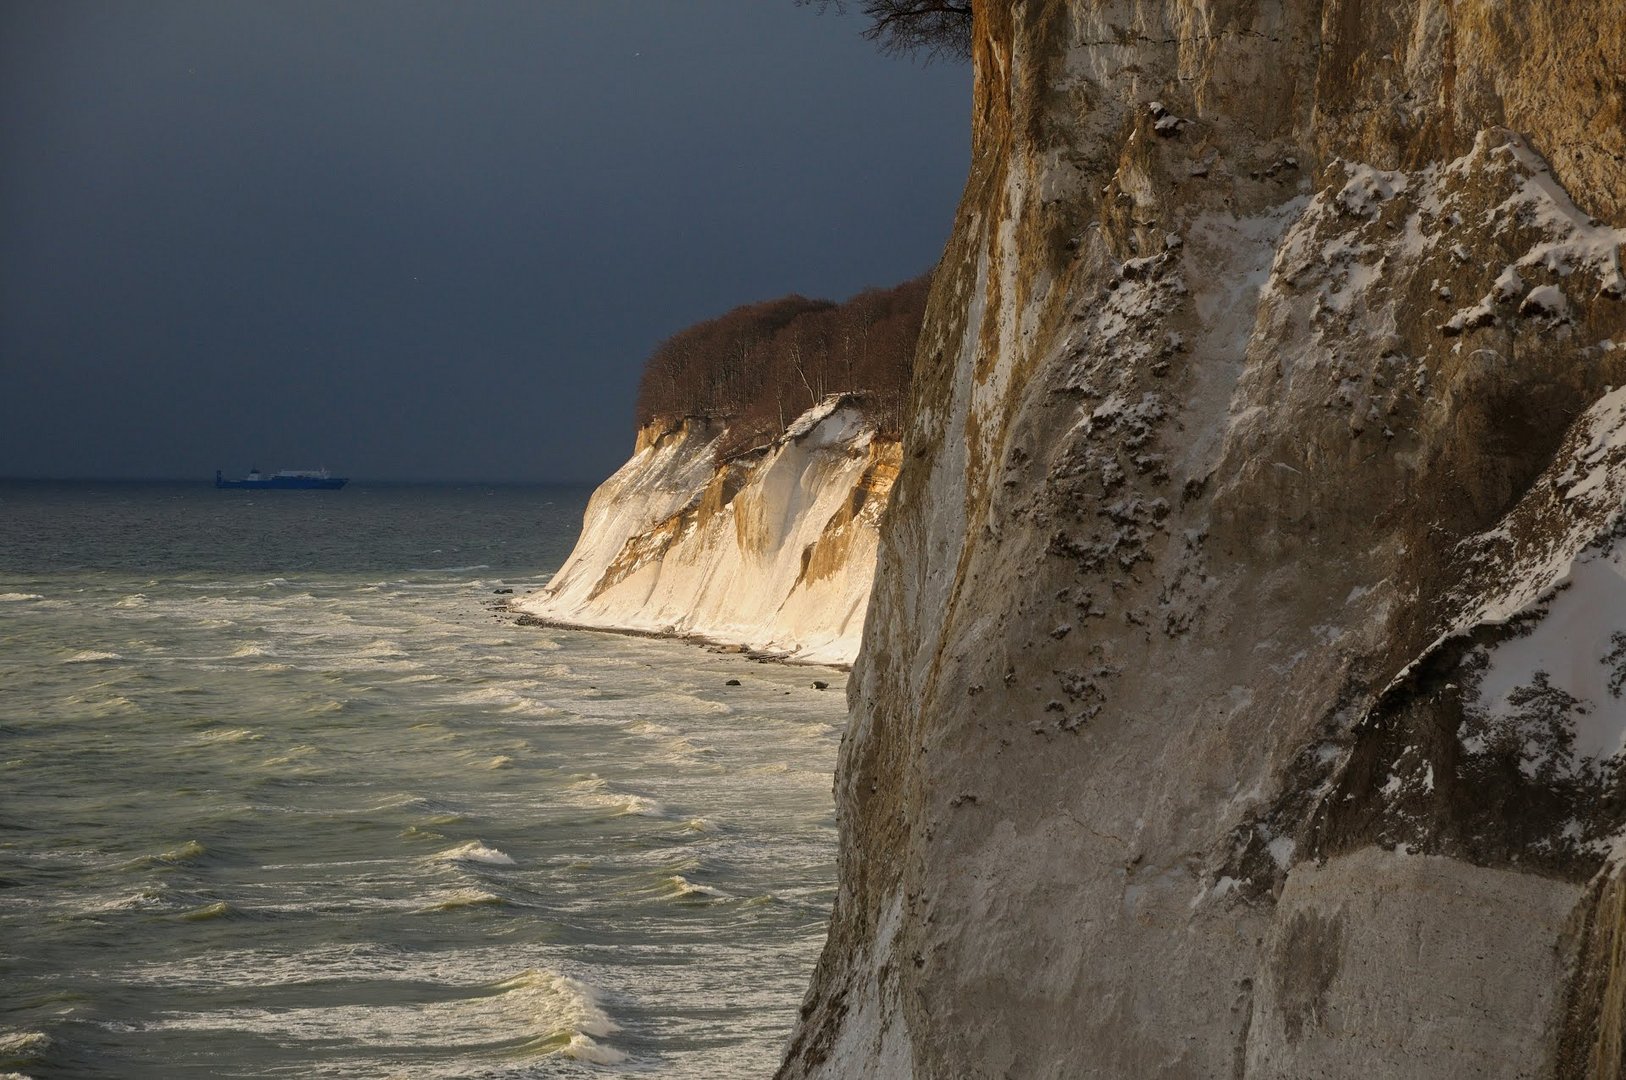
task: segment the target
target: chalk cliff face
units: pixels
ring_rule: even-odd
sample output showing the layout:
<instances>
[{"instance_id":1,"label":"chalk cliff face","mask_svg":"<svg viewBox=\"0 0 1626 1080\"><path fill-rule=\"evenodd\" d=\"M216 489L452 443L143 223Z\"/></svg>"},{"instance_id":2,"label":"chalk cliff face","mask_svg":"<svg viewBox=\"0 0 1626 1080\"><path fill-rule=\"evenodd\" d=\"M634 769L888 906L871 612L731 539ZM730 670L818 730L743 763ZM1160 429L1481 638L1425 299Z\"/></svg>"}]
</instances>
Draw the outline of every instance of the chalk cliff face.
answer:
<instances>
[{"instance_id":1,"label":"chalk cliff face","mask_svg":"<svg viewBox=\"0 0 1626 1080\"><path fill-rule=\"evenodd\" d=\"M569 559L545 588L513 606L524 613L571 625L691 635L822 663L850 664L861 637L877 549L877 523L899 465L898 443L880 438L855 401L836 395L798 418L772 446L719 464L715 451L726 430L690 421L675 427L652 426L640 431L634 456L595 492L589 504L581 537Z\"/></svg>"},{"instance_id":2,"label":"chalk cliff face","mask_svg":"<svg viewBox=\"0 0 1626 1080\"><path fill-rule=\"evenodd\" d=\"M976 4L973 171L934 287L918 356L906 455L888 513L838 777L842 880L830 935L782 1073L788 1077L1622 1077L1626 1069L1626 333L1626 4L1618 0L1057 0Z\"/></svg>"}]
</instances>

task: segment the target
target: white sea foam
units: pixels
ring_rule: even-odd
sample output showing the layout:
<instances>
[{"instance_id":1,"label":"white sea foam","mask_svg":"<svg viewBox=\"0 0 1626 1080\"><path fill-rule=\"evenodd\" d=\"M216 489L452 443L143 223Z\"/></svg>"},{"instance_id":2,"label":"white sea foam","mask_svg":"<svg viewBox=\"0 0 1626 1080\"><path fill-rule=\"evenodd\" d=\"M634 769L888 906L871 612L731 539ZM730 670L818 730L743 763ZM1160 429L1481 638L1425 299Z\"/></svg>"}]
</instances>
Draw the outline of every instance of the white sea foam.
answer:
<instances>
[{"instance_id":1,"label":"white sea foam","mask_svg":"<svg viewBox=\"0 0 1626 1080\"><path fill-rule=\"evenodd\" d=\"M526 1052L534 1057L560 1055L599 1064L624 1062L625 1054L599 1041L620 1030L604 1008L595 989L584 982L544 968L529 968L497 983L452 985L466 993L453 999L406 1005L325 1005L318 1007L263 1009L226 1007L205 1012L161 1014L145 1027L150 1031L177 1030L247 1033L300 1042L335 1043L363 1040L371 1044L397 1047L483 1049L510 1044L519 1036Z\"/></svg>"},{"instance_id":2,"label":"white sea foam","mask_svg":"<svg viewBox=\"0 0 1626 1080\"><path fill-rule=\"evenodd\" d=\"M44 596L40 594L31 593L9 592L4 593L0 593L0 602L26 602L43 600Z\"/></svg>"},{"instance_id":3,"label":"white sea foam","mask_svg":"<svg viewBox=\"0 0 1626 1080\"><path fill-rule=\"evenodd\" d=\"M503 687L486 687L467 692L452 699L455 704L473 706L510 706L523 703L521 696L511 688Z\"/></svg>"},{"instance_id":4,"label":"white sea foam","mask_svg":"<svg viewBox=\"0 0 1626 1080\"><path fill-rule=\"evenodd\" d=\"M503 897L485 890L467 888L448 891L434 896L429 904L419 909L422 912L454 911L459 909L492 906L500 906L506 903Z\"/></svg>"},{"instance_id":5,"label":"white sea foam","mask_svg":"<svg viewBox=\"0 0 1626 1080\"><path fill-rule=\"evenodd\" d=\"M262 739L262 735L246 728L217 728L204 732L197 736L195 741L205 743L218 742L231 743L247 741L256 741Z\"/></svg>"},{"instance_id":6,"label":"white sea foam","mask_svg":"<svg viewBox=\"0 0 1626 1080\"><path fill-rule=\"evenodd\" d=\"M14 1031L0 1033L0 1055L8 1059L25 1061L40 1057L51 1048L53 1041L45 1032Z\"/></svg>"},{"instance_id":7,"label":"white sea foam","mask_svg":"<svg viewBox=\"0 0 1626 1080\"><path fill-rule=\"evenodd\" d=\"M437 854L434 858L439 861L449 861L475 863L490 865L515 865L515 860L500 850L487 846L482 841L474 840Z\"/></svg>"},{"instance_id":8,"label":"white sea foam","mask_svg":"<svg viewBox=\"0 0 1626 1080\"><path fill-rule=\"evenodd\" d=\"M62 660L63 664L78 664L120 661L124 658L119 654L111 652L95 650L83 650L74 653Z\"/></svg>"},{"instance_id":9,"label":"white sea foam","mask_svg":"<svg viewBox=\"0 0 1626 1080\"><path fill-rule=\"evenodd\" d=\"M655 818L663 817L665 812L662 804L655 799L632 793L606 790L599 792L584 792L577 796L577 802L585 807L602 808L612 811L611 816L639 816Z\"/></svg>"},{"instance_id":10,"label":"white sea foam","mask_svg":"<svg viewBox=\"0 0 1626 1080\"><path fill-rule=\"evenodd\" d=\"M663 879L664 892L675 899L714 901L730 899L731 895L720 889L694 882L679 873Z\"/></svg>"}]
</instances>

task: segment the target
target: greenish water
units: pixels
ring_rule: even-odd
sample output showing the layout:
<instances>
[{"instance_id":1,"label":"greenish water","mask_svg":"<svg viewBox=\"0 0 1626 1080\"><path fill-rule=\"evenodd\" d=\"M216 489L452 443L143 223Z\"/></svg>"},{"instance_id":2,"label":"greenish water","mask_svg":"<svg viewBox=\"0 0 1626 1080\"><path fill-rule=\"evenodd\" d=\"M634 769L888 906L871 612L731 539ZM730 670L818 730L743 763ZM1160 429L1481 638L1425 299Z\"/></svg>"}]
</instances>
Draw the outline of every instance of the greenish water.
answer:
<instances>
[{"instance_id":1,"label":"greenish water","mask_svg":"<svg viewBox=\"0 0 1626 1080\"><path fill-rule=\"evenodd\" d=\"M569 551L587 494L583 489L352 487L340 493L220 493L202 486L0 484L0 1072L35 1077L333 1076L340 1077L764 1076L773 1070L822 940L835 878L830 774L843 716L840 675L763 665L670 642L517 627L493 609L495 588L531 589Z\"/></svg>"}]
</instances>

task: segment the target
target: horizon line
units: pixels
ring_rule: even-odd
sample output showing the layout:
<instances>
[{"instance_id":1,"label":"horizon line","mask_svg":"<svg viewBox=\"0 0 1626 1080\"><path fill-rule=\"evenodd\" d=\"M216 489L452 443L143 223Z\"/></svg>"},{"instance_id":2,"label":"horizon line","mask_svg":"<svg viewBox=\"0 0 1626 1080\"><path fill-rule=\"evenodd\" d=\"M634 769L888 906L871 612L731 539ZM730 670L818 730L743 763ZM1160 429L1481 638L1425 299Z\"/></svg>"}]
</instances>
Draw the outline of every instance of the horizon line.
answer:
<instances>
[{"instance_id":1,"label":"horizon line","mask_svg":"<svg viewBox=\"0 0 1626 1080\"><path fill-rule=\"evenodd\" d=\"M531 479L499 479L470 477L454 478L375 477L358 478L349 477L346 482L351 485L387 484L462 485L530 486L598 486L603 480ZM214 487L214 476L75 476L53 475L0 475L0 483L146 483L191 484Z\"/></svg>"}]
</instances>

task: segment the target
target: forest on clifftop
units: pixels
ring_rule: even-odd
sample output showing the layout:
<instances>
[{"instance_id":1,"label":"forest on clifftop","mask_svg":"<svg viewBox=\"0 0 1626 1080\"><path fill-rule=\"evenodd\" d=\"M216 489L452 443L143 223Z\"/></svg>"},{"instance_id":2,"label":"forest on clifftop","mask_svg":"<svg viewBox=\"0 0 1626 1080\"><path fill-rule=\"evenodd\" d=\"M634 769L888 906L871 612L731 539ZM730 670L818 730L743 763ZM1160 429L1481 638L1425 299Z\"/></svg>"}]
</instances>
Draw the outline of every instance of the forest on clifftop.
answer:
<instances>
[{"instance_id":1,"label":"forest on clifftop","mask_svg":"<svg viewBox=\"0 0 1626 1080\"><path fill-rule=\"evenodd\" d=\"M696 418L726 427L729 433L718 451L727 458L763 445L782 433L799 414L832 393L852 393L883 436L898 437L931 276L925 275L893 287L868 289L841 303L792 295L742 306L676 333L658 346L645 365L637 401L638 425L674 424Z\"/></svg>"}]
</instances>

